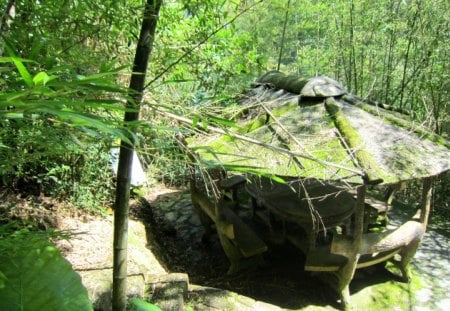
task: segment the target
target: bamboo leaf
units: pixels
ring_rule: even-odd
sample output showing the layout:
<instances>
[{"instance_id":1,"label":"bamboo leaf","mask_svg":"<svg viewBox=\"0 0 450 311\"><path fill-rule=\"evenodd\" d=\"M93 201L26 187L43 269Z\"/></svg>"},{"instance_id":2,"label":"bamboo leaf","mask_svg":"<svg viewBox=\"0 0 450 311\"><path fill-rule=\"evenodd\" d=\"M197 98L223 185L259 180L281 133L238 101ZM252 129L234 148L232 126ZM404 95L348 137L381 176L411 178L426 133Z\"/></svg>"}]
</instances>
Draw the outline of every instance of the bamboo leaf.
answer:
<instances>
[{"instance_id":1,"label":"bamboo leaf","mask_svg":"<svg viewBox=\"0 0 450 311\"><path fill-rule=\"evenodd\" d=\"M46 72L39 72L38 74L33 77L34 86L35 85L44 85L44 87L47 83L48 82L56 78L56 76L48 76Z\"/></svg>"},{"instance_id":2,"label":"bamboo leaf","mask_svg":"<svg viewBox=\"0 0 450 311\"><path fill-rule=\"evenodd\" d=\"M198 116L194 116L192 120L192 127L195 128L196 128L200 119Z\"/></svg>"},{"instance_id":3,"label":"bamboo leaf","mask_svg":"<svg viewBox=\"0 0 450 311\"><path fill-rule=\"evenodd\" d=\"M11 57L0 57L0 63L13 63L13 58ZM35 61L30 60L17 57L14 57L19 60L23 63L28 62L35 63Z\"/></svg>"},{"instance_id":4,"label":"bamboo leaf","mask_svg":"<svg viewBox=\"0 0 450 311\"><path fill-rule=\"evenodd\" d=\"M18 71L22 78L29 87L32 87L33 85L33 80L31 75L24 65L21 59L13 56L11 58Z\"/></svg>"},{"instance_id":5,"label":"bamboo leaf","mask_svg":"<svg viewBox=\"0 0 450 311\"><path fill-rule=\"evenodd\" d=\"M237 127L237 123L232 120L221 118L216 116L208 115L208 120L213 122L217 124L223 125L229 127Z\"/></svg>"}]
</instances>

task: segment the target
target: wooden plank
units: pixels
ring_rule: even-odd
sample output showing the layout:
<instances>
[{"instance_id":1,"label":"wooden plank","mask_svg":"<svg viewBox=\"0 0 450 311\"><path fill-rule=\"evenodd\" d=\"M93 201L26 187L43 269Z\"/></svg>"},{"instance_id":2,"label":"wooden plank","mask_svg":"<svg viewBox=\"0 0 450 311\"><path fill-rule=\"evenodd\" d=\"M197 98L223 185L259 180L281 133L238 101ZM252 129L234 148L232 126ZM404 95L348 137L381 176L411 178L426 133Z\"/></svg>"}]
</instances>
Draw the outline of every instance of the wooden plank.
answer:
<instances>
[{"instance_id":1,"label":"wooden plank","mask_svg":"<svg viewBox=\"0 0 450 311\"><path fill-rule=\"evenodd\" d=\"M232 224L234 229L234 239L232 239L233 243L238 247L244 257L249 257L260 254L267 251L268 247L256 234L248 225L243 222L241 218L237 215L229 208L223 205L220 210L221 210L221 218L224 222Z\"/></svg>"},{"instance_id":2,"label":"wooden plank","mask_svg":"<svg viewBox=\"0 0 450 311\"><path fill-rule=\"evenodd\" d=\"M380 233L368 233L362 235L361 240L360 247L358 251L361 255L379 253L394 250L399 248L406 247L414 241L420 240L424 232L422 224L413 220L407 222L396 229L392 230L387 230ZM348 256L354 251L354 245L351 238L347 236L335 236L332 241L331 250L332 253Z\"/></svg>"},{"instance_id":3,"label":"wooden plank","mask_svg":"<svg viewBox=\"0 0 450 311\"><path fill-rule=\"evenodd\" d=\"M230 239L234 239L235 235L234 228L232 224L226 222L219 218L216 214L216 209L214 204L210 201L208 197L193 187L191 187L191 198L195 208L197 206L215 223L218 231L223 234Z\"/></svg>"},{"instance_id":4,"label":"wooden plank","mask_svg":"<svg viewBox=\"0 0 450 311\"><path fill-rule=\"evenodd\" d=\"M219 187L222 189L227 190L231 190L242 184L246 182L246 178L244 176L240 175L236 175L229 178L221 180L219 183Z\"/></svg>"},{"instance_id":5,"label":"wooden plank","mask_svg":"<svg viewBox=\"0 0 450 311\"><path fill-rule=\"evenodd\" d=\"M333 254L331 254L329 248L325 247L318 247L311 251L307 254L307 258L305 264L305 271L330 272L337 271L343 266L347 263L348 259L344 256Z\"/></svg>"}]
</instances>

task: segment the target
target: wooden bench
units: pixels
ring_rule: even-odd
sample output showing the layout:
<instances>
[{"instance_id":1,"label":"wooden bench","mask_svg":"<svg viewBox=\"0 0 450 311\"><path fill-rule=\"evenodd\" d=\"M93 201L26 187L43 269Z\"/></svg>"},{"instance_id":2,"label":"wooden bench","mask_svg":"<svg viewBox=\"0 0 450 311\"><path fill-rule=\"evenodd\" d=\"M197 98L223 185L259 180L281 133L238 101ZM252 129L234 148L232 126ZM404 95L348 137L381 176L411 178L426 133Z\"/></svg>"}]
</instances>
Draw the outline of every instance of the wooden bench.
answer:
<instances>
[{"instance_id":1,"label":"wooden bench","mask_svg":"<svg viewBox=\"0 0 450 311\"><path fill-rule=\"evenodd\" d=\"M229 207L227 202L222 199L218 202L214 204L206 195L200 192L195 188L191 186L191 196L194 207L198 213L203 213L199 219L207 217L216 225L217 232L219 236L222 247L230 262L230 266L229 273L237 272L240 268L241 259L256 256L267 251L268 247L244 221ZM211 222L203 222L206 233L209 233Z\"/></svg>"}]
</instances>

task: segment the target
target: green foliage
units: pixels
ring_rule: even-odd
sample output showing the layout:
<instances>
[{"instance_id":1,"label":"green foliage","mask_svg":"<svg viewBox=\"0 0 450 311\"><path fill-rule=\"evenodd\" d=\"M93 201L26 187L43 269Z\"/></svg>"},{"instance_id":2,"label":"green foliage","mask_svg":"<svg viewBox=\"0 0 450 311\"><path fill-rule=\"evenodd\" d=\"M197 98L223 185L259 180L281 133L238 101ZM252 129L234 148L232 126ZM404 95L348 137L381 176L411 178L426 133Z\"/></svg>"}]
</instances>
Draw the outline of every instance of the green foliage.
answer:
<instances>
[{"instance_id":1,"label":"green foliage","mask_svg":"<svg viewBox=\"0 0 450 311\"><path fill-rule=\"evenodd\" d=\"M20 47L19 53L22 57L35 60L47 68L69 64L76 66L78 73L85 74L96 72L99 68L106 69L119 60L128 63L130 55L122 52L130 45L133 38L131 33L139 30L139 14L142 10L142 0L125 1L109 0L101 1L92 0L80 1L75 0L61 1L57 0L43 1L36 1L26 0L15 3L15 16L12 20L7 31L1 34L15 46Z\"/></svg>"},{"instance_id":2,"label":"green foliage","mask_svg":"<svg viewBox=\"0 0 450 311\"><path fill-rule=\"evenodd\" d=\"M417 119L422 121L439 134L444 134L444 126L448 120L448 73L448 37L444 29L448 29L448 13L450 8L448 1L436 0L426 2L420 1L403 1L385 0L376 2L367 0L322 2L292 0L290 8L282 64L282 71L296 73L308 77L320 74L331 76L344 83L352 92L369 99L414 112ZM255 13L237 22L241 30L252 32L258 53L268 57L267 69L275 69L279 52L283 21L285 16L287 0L266 1L255 9Z\"/></svg>"},{"instance_id":3,"label":"green foliage","mask_svg":"<svg viewBox=\"0 0 450 311\"><path fill-rule=\"evenodd\" d=\"M86 289L82 286L80 277L72 268L69 262L63 258L58 249L47 241L50 235L49 233L30 232L25 229L18 231L11 230L11 225L1 225L0 230L0 310L37 310L93 310Z\"/></svg>"},{"instance_id":4,"label":"green foliage","mask_svg":"<svg viewBox=\"0 0 450 311\"><path fill-rule=\"evenodd\" d=\"M250 31L238 28L233 22L190 53L175 67L162 77L162 81L179 81L176 87L177 99L163 98L171 102L175 101L193 102L200 103L220 94L230 94L242 89L241 82L253 77L262 71L260 56L257 54L255 46L251 44L252 36ZM168 1L161 11L158 39L159 44L155 47L153 61L150 66L154 75L158 74L190 49L241 12L244 8L236 4L218 0L209 0L207 1ZM158 82L153 85L154 91L158 96L173 90L173 86ZM178 23L181 19L184 23Z\"/></svg>"},{"instance_id":5,"label":"green foliage","mask_svg":"<svg viewBox=\"0 0 450 311\"><path fill-rule=\"evenodd\" d=\"M161 311L161 309L155 305L151 303L141 299L137 298L133 298L130 300L131 310L136 311Z\"/></svg>"},{"instance_id":6,"label":"green foliage","mask_svg":"<svg viewBox=\"0 0 450 311\"><path fill-rule=\"evenodd\" d=\"M187 167L185 163L186 156L185 151L177 136L181 130L166 124L164 120L155 120L152 127L146 127L141 129L141 134L140 145L138 149L148 174L151 178L150 182L160 182L171 185L178 185L185 184L188 173Z\"/></svg>"},{"instance_id":7,"label":"green foliage","mask_svg":"<svg viewBox=\"0 0 450 311\"><path fill-rule=\"evenodd\" d=\"M108 161L109 146L114 138L128 139L118 118L123 110L122 106L125 90L114 82L117 70L86 76L75 74L69 66L52 68L46 71L41 71L41 66L35 62L24 60L14 56L0 58L0 62L8 66L14 65L17 71L10 71L2 76L7 83L0 86L3 91L0 95L0 168L1 184L16 190L36 194L43 193L72 199L77 207L94 208L111 202L112 176Z\"/></svg>"}]
</instances>

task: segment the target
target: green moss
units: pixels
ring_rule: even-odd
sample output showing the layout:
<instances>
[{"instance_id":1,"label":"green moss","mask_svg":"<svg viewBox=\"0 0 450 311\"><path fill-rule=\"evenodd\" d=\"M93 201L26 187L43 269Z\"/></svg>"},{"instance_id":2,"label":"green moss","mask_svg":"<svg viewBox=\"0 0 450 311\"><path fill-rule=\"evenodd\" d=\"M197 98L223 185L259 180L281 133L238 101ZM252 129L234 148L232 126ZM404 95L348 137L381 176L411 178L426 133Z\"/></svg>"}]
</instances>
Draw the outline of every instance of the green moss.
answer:
<instances>
[{"instance_id":1,"label":"green moss","mask_svg":"<svg viewBox=\"0 0 450 311\"><path fill-rule=\"evenodd\" d=\"M251 121L247 123L236 131L240 134L245 134L249 132L253 131L262 126L266 123L267 117L266 115L261 115L255 120Z\"/></svg>"},{"instance_id":2,"label":"green moss","mask_svg":"<svg viewBox=\"0 0 450 311\"><path fill-rule=\"evenodd\" d=\"M358 310L412 310L416 304L415 293L424 287L421 277L412 271L412 277L409 283L400 282L391 276L396 275L401 276L400 271L389 261L386 265L386 270L378 270L376 274L370 274L366 275L362 278L353 281L351 287L363 288L359 291L352 293L351 300L352 306ZM356 272L364 274L365 269L361 269ZM372 285L367 285L369 278Z\"/></svg>"},{"instance_id":3,"label":"green moss","mask_svg":"<svg viewBox=\"0 0 450 311\"><path fill-rule=\"evenodd\" d=\"M299 77L296 75L287 75L281 72L277 71L271 71L259 79L259 82L264 83L268 83L272 84L277 88L286 90L292 93L299 94L304 86L308 81L308 79Z\"/></svg>"},{"instance_id":4,"label":"green moss","mask_svg":"<svg viewBox=\"0 0 450 311\"><path fill-rule=\"evenodd\" d=\"M362 140L357 132L351 125L338 105L332 100L328 100L324 103L328 112L332 117L336 126L348 145L352 149L359 164L365 173L369 182L374 183L378 183L385 178L381 168L378 167L369 152L363 147L364 145Z\"/></svg>"},{"instance_id":5,"label":"green moss","mask_svg":"<svg viewBox=\"0 0 450 311\"><path fill-rule=\"evenodd\" d=\"M260 116L255 120L250 121L244 124L239 128L235 132L239 134L245 134L253 131L266 124L268 118L267 114L264 114ZM276 117L279 117L289 112L293 112L298 106L298 103L294 103L290 102L292 103L287 103L283 105L276 107L271 110L271 114Z\"/></svg>"}]
</instances>

